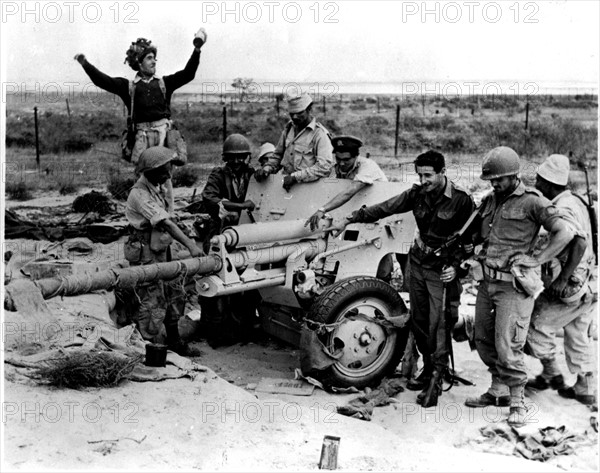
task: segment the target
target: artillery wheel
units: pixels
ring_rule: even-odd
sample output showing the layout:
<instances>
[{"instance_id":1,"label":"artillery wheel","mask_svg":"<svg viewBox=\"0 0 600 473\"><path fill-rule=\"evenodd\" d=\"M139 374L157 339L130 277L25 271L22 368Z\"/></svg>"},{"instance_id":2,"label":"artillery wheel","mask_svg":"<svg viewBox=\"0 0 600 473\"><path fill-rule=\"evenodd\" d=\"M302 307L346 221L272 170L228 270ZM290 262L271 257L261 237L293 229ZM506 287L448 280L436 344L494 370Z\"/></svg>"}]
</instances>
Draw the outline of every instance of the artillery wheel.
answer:
<instances>
[{"instance_id":1,"label":"artillery wheel","mask_svg":"<svg viewBox=\"0 0 600 473\"><path fill-rule=\"evenodd\" d=\"M371 319L392 317L392 312L401 309L401 313L407 313L406 306L396 290L383 281L375 278L361 276L339 281L330 286L314 303L307 318L322 323L330 324L341 323L332 330L318 336L331 353L342 348L342 357L328 368L311 374L319 379L327 386L348 387L352 386L360 388L376 384L385 376L394 372L402 357L407 341L409 330L407 324L402 328L387 328L374 321L370 322L363 318L351 320L346 316L357 314Z\"/></svg>"}]
</instances>

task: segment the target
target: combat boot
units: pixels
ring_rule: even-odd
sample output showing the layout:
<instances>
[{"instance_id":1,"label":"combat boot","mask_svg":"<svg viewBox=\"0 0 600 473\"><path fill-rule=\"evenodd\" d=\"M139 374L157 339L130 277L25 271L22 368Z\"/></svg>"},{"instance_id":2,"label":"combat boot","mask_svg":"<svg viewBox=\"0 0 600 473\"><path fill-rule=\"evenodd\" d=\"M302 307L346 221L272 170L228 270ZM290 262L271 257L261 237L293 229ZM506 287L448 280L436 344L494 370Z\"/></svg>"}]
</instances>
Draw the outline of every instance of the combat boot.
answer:
<instances>
[{"instance_id":1,"label":"combat boot","mask_svg":"<svg viewBox=\"0 0 600 473\"><path fill-rule=\"evenodd\" d=\"M570 399L575 399L579 402L586 405L596 405L597 400L595 392L596 388L596 380L593 372L578 373L576 383L571 387L567 387L557 390L560 396Z\"/></svg>"},{"instance_id":2,"label":"combat boot","mask_svg":"<svg viewBox=\"0 0 600 473\"><path fill-rule=\"evenodd\" d=\"M429 386L432 375L432 366L429 364L425 364L419 376L413 379L411 379L407 382L406 387L409 390L416 391L425 389Z\"/></svg>"},{"instance_id":3,"label":"combat boot","mask_svg":"<svg viewBox=\"0 0 600 473\"><path fill-rule=\"evenodd\" d=\"M507 421L510 426L515 427L521 427L527 423L527 409L524 400L524 385L510 387L510 406L509 415Z\"/></svg>"},{"instance_id":4,"label":"combat boot","mask_svg":"<svg viewBox=\"0 0 600 473\"><path fill-rule=\"evenodd\" d=\"M481 408L490 406L505 407L510 406L510 398L508 394L508 387L496 376L492 376L492 382L488 391L477 397L467 398L465 402L466 406L474 408Z\"/></svg>"},{"instance_id":5,"label":"combat boot","mask_svg":"<svg viewBox=\"0 0 600 473\"><path fill-rule=\"evenodd\" d=\"M549 388L556 390L566 387L564 383L564 379L554 358L549 359L542 359L543 370L542 373L535 378L527 381L526 386L528 388L539 390L545 390Z\"/></svg>"}]
</instances>

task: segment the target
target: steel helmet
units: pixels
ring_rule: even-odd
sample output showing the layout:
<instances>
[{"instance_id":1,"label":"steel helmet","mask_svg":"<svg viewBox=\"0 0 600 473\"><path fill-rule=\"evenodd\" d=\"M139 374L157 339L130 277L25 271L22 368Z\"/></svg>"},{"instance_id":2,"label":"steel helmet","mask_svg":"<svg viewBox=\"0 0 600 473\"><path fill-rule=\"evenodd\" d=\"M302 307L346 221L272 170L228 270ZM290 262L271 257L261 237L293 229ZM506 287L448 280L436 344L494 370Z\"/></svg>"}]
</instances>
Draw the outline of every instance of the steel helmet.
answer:
<instances>
[{"instance_id":1,"label":"steel helmet","mask_svg":"<svg viewBox=\"0 0 600 473\"><path fill-rule=\"evenodd\" d=\"M155 169L173 160L176 156L176 151L162 146L154 146L148 148L142 152L136 165L136 172L140 174L150 170Z\"/></svg>"},{"instance_id":2,"label":"steel helmet","mask_svg":"<svg viewBox=\"0 0 600 473\"><path fill-rule=\"evenodd\" d=\"M249 141L241 134L230 134L225 140L223 144L223 155L232 154L249 154L251 153Z\"/></svg>"},{"instance_id":3,"label":"steel helmet","mask_svg":"<svg viewBox=\"0 0 600 473\"><path fill-rule=\"evenodd\" d=\"M515 175L519 173L520 165L519 157L513 149L504 146L500 146L493 149L486 154L483 158L481 180L490 180L506 176Z\"/></svg>"}]
</instances>

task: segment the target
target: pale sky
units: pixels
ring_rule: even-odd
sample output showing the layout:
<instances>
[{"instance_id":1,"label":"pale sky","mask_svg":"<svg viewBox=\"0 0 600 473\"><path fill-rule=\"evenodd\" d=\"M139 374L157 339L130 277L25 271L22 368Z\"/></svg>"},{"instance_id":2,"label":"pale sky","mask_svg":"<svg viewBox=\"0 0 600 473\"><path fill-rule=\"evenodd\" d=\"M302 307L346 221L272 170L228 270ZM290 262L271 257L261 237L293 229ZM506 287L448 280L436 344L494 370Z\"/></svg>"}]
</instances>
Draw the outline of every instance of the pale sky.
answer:
<instances>
[{"instance_id":1,"label":"pale sky","mask_svg":"<svg viewBox=\"0 0 600 473\"><path fill-rule=\"evenodd\" d=\"M203 81L230 81L235 77L249 77L259 81L338 82L467 81L537 81L546 85L595 86L599 77L599 1L535 1L396 2L336 1L194 2L119 2L2 2L2 83L85 82L88 78L72 57L80 51L93 64L111 76L133 77L133 71L123 62L128 45L140 36L150 39L158 48L158 74L170 74L182 68L191 54L193 34L202 26L208 32L208 42L203 48L200 69L194 82L196 86Z\"/></svg>"}]
</instances>

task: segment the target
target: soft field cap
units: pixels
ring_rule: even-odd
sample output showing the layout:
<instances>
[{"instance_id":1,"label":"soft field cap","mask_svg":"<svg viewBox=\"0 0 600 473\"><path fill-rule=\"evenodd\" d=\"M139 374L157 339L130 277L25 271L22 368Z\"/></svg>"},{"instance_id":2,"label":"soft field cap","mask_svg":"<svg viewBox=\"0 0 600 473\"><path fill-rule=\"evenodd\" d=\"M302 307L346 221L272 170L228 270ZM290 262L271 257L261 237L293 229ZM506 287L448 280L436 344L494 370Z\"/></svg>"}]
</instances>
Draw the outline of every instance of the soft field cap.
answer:
<instances>
[{"instance_id":1,"label":"soft field cap","mask_svg":"<svg viewBox=\"0 0 600 473\"><path fill-rule=\"evenodd\" d=\"M548 181L557 185L566 186L569 178L570 166L568 157L558 154L553 154L546 159L540 166L537 172L538 175Z\"/></svg>"},{"instance_id":2,"label":"soft field cap","mask_svg":"<svg viewBox=\"0 0 600 473\"><path fill-rule=\"evenodd\" d=\"M162 146L155 146L148 148L142 152L136 167L136 172L140 174L152 169L155 169L169 162L176 157L176 151Z\"/></svg>"},{"instance_id":3,"label":"soft field cap","mask_svg":"<svg viewBox=\"0 0 600 473\"><path fill-rule=\"evenodd\" d=\"M311 96L305 93L295 96L289 97L287 98L288 108L288 113L298 113L304 111L312 102Z\"/></svg>"},{"instance_id":4,"label":"soft field cap","mask_svg":"<svg viewBox=\"0 0 600 473\"><path fill-rule=\"evenodd\" d=\"M258 159L259 159L268 153L272 153L275 151L275 147L272 143L266 142L260 146L258 154Z\"/></svg>"}]
</instances>

